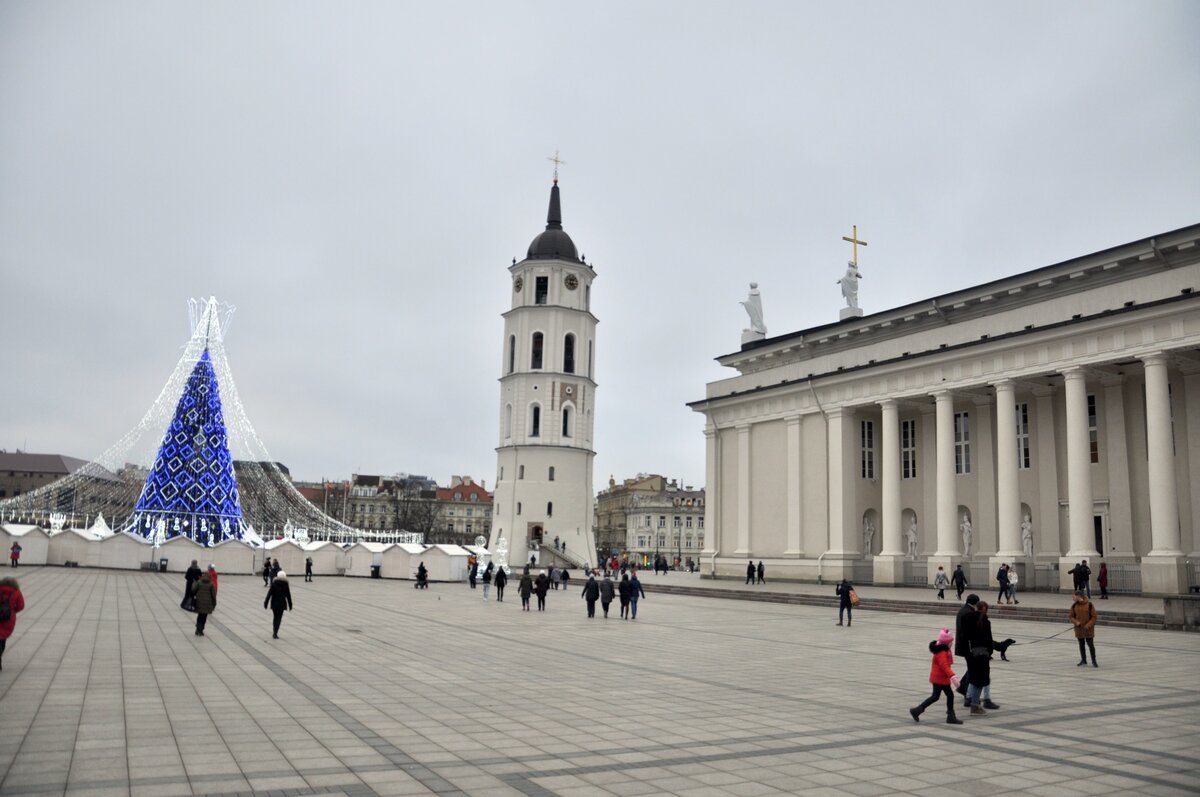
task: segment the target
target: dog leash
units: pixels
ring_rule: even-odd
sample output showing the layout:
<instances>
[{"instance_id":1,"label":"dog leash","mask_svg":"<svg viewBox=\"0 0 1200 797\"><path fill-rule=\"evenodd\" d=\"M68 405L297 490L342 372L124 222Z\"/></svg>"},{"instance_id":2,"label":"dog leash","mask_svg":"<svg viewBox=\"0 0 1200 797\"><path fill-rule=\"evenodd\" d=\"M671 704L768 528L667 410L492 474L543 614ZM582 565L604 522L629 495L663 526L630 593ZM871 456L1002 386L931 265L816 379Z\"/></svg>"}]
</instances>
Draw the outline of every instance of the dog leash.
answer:
<instances>
[{"instance_id":1,"label":"dog leash","mask_svg":"<svg viewBox=\"0 0 1200 797\"><path fill-rule=\"evenodd\" d=\"M1014 642L1014 644L1027 644L1025 645L1035 644L1039 642L1050 640L1058 637L1068 632L1074 630L1074 626L1073 626L1051 635L1026 642Z\"/></svg>"}]
</instances>

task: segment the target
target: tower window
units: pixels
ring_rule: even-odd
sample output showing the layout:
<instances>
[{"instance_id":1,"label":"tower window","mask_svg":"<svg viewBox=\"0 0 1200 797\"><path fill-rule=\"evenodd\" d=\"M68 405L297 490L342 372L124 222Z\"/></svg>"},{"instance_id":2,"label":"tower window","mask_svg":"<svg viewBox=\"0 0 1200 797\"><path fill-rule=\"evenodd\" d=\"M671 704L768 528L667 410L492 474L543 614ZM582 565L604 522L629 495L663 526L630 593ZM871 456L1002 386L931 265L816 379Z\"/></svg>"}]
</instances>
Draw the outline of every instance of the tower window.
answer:
<instances>
[{"instance_id":1,"label":"tower window","mask_svg":"<svg viewBox=\"0 0 1200 797\"><path fill-rule=\"evenodd\" d=\"M534 332L532 338L531 363L531 369L541 369L543 366L543 344L544 338L542 332Z\"/></svg>"},{"instance_id":2,"label":"tower window","mask_svg":"<svg viewBox=\"0 0 1200 797\"><path fill-rule=\"evenodd\" d=\"M525 465L519 465L518 476L518 480L523 480L525 473Z\"/></svg>"},{"instance_id":3,"label":"tower window","mask_svg":"<svg viewBox=\"0 0 1200 797\"><path fill-rule=\"evenodd\" d=\"M540 405L535 404L532 408L532 415L530 437L540 437L540 420L541 410Z\"/></svg>"},{"instance_id":4,"label":"tower window","mask_svg":"<svg viewBox=\"0 0 1200 797\"><path fill-rule=\"evenodd\" d=\"M572 374L575 373L575 336L569 332L564 339L563 366L563 372Z\"/></svg>"},{"instance_id":5,"label":"tower window","mask_svg":"<svg viewBox=\"0 0 1200 797\"><path fill-rule=\"evenodd\" d=\"M588 343L588 358L587 369L588 379L593 378L593 374L592 370L593 366L593 341L589 340Z\"/></svg>"},{"instance_id":6,"label":"tower window","mask_svg":"<svg viewBox=\"0 0 1200 797\"><path fill-rule=\"evenodd\" d=\"M509 340L508 363L508 367L507 372L511 374L515 369L516 341L516 336L511 334Z\"/></svg>"},{"instance_id":7,"label":"tower window","mask_svg":"<svg viewBox=\"0 0 1200 797\"><path fill-rule=\"evenodd\" d=\"M548 294L549 277L545 276L539 276L535 278L535 304L539 305L543 305L547 304Z\"/></svg>"},{"instance_id":8,"label":"tower window","mask_svg":"<svg viewBox=\"0 0 1200 797\"><path fill-rule=\"evenodd\" d=\"M549 466L548 471L548 481L555 481L555 466Z\"/></svg>"},{"instance_id":9,"label":"tower window","mask_svg":"<svg viewBox=\"0 0 1200 797\"><path fill-rule=\"evenodd\" d=\"M522 504L521 502L517 502L517 508L516 513L517 515L521 515L522 511Z\"/></svg>"},{"instance_id":10,"label":"tower window","mask_svg":"<svg viewBox=\"0 0 1200 797\"><path fill-rule=\"evenodd\" d=\"M969 424L969 414L964 412L954 414L954 429L956 474L962 475L971 473L970 441Z\"/></svg>"},{"instance_id":11,"label":"tower window","mask_svg":"<svg viewBox=\"0 0 1200 797\"><path fill-rule=\"evenodd\" d=\"M547 518L552 517L553 511L553 503L548 501L546 508L546 514Z\"/></svg>"},{"instance_id":12,"label":"tower window","mask_svg":"<svg viewBox=\"0 0 1200 797\"><path fill-rule=\"evenodd\" d=\"M570 406L562 408L562 437L572 437L571 420L572 422L572 411Z\"/></svg>"},{"instance_id":13,"label":"tower window","mask_svg":"<svg viewBox=\"0 0 1200 797\"><path fill-rule=\"evenodd\" d=\"M512 432L512 404L507 404L505 408L505 416L504 435L505 439L511 438Z\"/></svg>"}]
</instances>

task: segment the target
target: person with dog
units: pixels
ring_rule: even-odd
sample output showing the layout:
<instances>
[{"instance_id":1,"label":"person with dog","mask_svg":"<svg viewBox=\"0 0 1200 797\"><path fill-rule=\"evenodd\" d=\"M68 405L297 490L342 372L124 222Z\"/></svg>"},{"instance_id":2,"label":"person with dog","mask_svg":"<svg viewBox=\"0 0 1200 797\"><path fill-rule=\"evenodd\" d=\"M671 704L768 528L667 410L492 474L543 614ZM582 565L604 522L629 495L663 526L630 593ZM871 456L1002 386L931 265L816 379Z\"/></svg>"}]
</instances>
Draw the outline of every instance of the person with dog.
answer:
<instances>
[{"instance_id":1,"label":"person with dog","mask_svg":"<svg viewBox=\"0 0 1200 797\"><path fill-rule=\"evenodd\" d=\"M944 601L944 594L945 590L949 585L949 579L944 570L943 566L939 565L934 578L933 586L938 592L937 598Z\"/></svg>"},{"instance_id":2,"label":"person with dog","mask_svg":"<svg viewBox=\"0 0 1200 797\"><path fill-rule=\"evenodd\" d=\"M977 594L971 593L957 613L955 634L954 651L955 656L962 658L967 665L969 656L969 641L967 637L967 627L973 621L976 607L980 600ZM969 668L967 672L962 678L957 688L958 693L964 696L964 707L970 707L970 701L966 699L968 693L970 673Z\"/></svg>"},{"instance_id":3,"label":"person with dog","mask_svg":"<svg viewBox=\"0 0 1200 797\"><path fill-rule=\"evenodd\" d=\"M962 564L956 565L956 570L951 579L957 591L957 598L962 601L962 595L969 583L965 574L962 569Z\"/></svg>"},{"instance_id":4,"label":"person with dog","mask_svg":"<svg viewBox=\"0 0 1200 797\"><path fill-rule=\"evenodd\" d=\"M953 658L950 647L954 640L954 635L946 628L942 628L936 640L929 642L929 649L932 656L931 670L929 681L933 687L932 695L916 707L910 708L909 712L915 722L919 722L920 715L928 708L936 703L943 694L946 698L947 708L947 724L960 725L964 723L956 717L955 703L951 686L954 673L952 668Z\"/></svg>"},{"instance_id":5,"label":"person with dog","mask_svg":"<svg viewBox=\"0 0 1200 797\"><path fill-rule=\"evenodd\" d=\"M969 684L967 696L971 716L986 716L986 709L993 710L1001 708L990 698L990 660L994 647L987 603L980 601L977 605L971 621L967 623L968 641L968 655L967 660Z\"/></svg>"},{"instance_id":6,"label":"person with dog","mask_svg":"<svg viewBox=\"0 0 1200 797\"><path fill-rule=\"evenodd\" d=\"M1080 653L1080 660L1076 666L1086 666L1087 660L1085 653L1085 646L1091 657L1092 667L1098 668L1094 644L1095 626L1098 619L1098 613L1083 590L1077 589L1074 593L1074 602L1069 612L1069 619L1074 627L1074 632L1077 639Z\"/></svg>"},{"instance_id":7,"label":"person with dog","mask_svg":"<svg viewBox=\"0 0 1200 797\"><path fill-rule=\"evenodd\" d=\"M291 594L286 572L281 569L273 578L264 602L264 609L269 608L273 614L273 639L279 639L278 634L282 619L283 612L292 610L293 606Z\"/></svg>"},{"instance_id":8,"label":"person with dog","mask_svg":"<svg viewBox=\"0 0 1200 797\"><path fill-rule=\"evenodd\" d=\"M852 585L847 579L843 578L835 589L835 593L839 598L839 619L837 625L842 627L843 623L843 614L845 614L845 625L848 627L852 625L852 609L853 603L852 596L854 589Z\"/></svg>"}]
</instances>

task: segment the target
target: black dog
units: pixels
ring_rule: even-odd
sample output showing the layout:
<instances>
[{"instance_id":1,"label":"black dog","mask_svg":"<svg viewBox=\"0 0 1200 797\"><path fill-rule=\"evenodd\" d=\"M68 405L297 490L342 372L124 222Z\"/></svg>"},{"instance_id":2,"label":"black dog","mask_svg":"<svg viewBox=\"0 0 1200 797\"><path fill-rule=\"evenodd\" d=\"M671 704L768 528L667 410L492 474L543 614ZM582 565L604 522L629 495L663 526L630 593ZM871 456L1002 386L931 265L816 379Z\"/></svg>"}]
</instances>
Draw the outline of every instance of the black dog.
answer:
<instances>
[{"instance_id":1,"label":"black dog","mask_svg":"<svg viewBox=\"0 0 1200 797\"><path fill-rule=\"evenodd\" d=\"M1011 645L1016 644L1015 640L1011 638L998 642L994 642L993 646L995 650L999 652L1002 661L1009 661L1006 656L1006 651Z\"/></svg>"}]
</instances>

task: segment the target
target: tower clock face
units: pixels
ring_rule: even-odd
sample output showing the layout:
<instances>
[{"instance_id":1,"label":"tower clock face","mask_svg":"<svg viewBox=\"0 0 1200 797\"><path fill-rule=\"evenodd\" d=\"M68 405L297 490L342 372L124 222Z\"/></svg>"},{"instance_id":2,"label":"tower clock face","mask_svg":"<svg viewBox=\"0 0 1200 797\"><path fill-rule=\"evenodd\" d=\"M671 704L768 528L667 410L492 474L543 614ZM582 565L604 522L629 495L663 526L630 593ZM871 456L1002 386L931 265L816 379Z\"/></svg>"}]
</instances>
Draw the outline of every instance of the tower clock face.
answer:
<instances>
[{"instance_id":1,"label":"tower clock face","mask_svg":"<svg viewBox=\"0 0 1200 797\"><path fill-rule=\"evenodd\" d=\"M513 286L514 292L520 292L523 287L523 280L521 277L517 277L514 281Z\"/></svg>"},{"instance_id":2,"label":"tower clock face","mask_svg":"<svg viewBox=\"0 0 1200 797\"><path fill-rule=\"evenodd\" d=\"M578 286L578 278L573 274L569 274L565 276L564 281L565 287L571 290L575 290Z\"/></svg>"}]
</instances>

